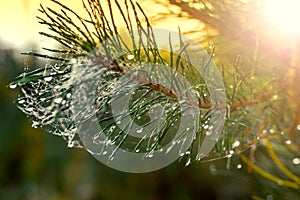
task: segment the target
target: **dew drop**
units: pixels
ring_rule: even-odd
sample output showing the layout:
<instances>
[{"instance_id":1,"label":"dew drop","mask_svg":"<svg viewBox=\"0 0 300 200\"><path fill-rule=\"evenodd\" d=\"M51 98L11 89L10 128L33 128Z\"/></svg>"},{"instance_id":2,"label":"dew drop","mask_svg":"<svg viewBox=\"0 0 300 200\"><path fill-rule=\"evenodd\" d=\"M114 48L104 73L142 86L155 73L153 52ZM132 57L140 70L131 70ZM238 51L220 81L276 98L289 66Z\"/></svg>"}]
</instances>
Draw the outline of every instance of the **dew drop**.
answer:
<instances>
[{"instance_id":1,"label":"dew drop","mask_svg":"<svg viewBox=\"0 0 300 200\"><path fill-rule=\"evenodd\" d=\"M153 154L149 154L145 157L152 158L153 156Z\"/></svg>"},{"instance_id":2,"label":"dew drop","mask_svg":"<svg viewBox=\"0 0 300 200\"><path fill-rule=\"evenodd\" d=\"M50 76L49 77L45 77L44 80L48 82L52 80L54 78Z\"/></svg>"},{"instance_id":3,"label":"dew drop","mask_svg":"<svg viewBox=\"0 0 300 200\"><path fill-rule=\"evenodd\" d=\"M140 149L136 149L135 151L136 153L140 152Z\"/></svg>"},{"instance_id":4,"label":"dew drop","mask_svg":"<svg viewBox=\"0 0 300 200\"><path fill-rule=\"evenodd\" d=\"M68 98L72 97L71 96L71 93L69 93L65 96Z\"/></svg>"},{"instance_id":5,"label":"dew drop","mask_svg":"<svg viewBox=\"0 0 300 200\"><path fill-rule=\"evenodd\" d=\"M127 59L130 60L134 59L134 55L130 54L131 55L127 55Z\"/></svg>"},{"instance_id":6,"label":"dew drop","mask_svg":"<svg viewBox=\"0 0 300 200\"><path fill-rule=\"evenodd\" d=\"M19 100L18 103L21 104L25 103L25 100L23 99L21 100Z\"/></svg>"},{"instance_id":7,"label":"dew drop","mask_svg":"<svg viewBox=\"0 0 300 200\"><path fill-rule=\"evenodd\" d=\"M287 140L286 143L286 144L290 145L292 143L291 140Z\"/></svg>"},{"instance_id":8,"label":"dew drop","mask_svg":"<svg viewBox=\"0 0 300 200\"><path fill-rule=\"evenodd\" d=\"M115 160L114 159L114 156L112 156L108 159L111 161Z\"/></svg>"},{"instance_id":9,"label":"dew drop","mask_svg":"<svg viewBox=\"0 0 300 200\"><path fill-rule=\"evenodd\" d=\"M267 132L267 130L265 129L261 132L264 134L268 133Z\"/></svg>"},{"instance_id":10,"label":"dew drop","mask_svg":"<svg viewBox=\"0 0 300 200\"><path fill-rule=\"evenodd\" d=\"M113 144L111 140L110 139L106 141L106 146L111 145Z\"/></svg>"},{"instance_id":11,"label":"dew drop","mask_svg":"<svg viewBox=\"0 0 300 200\"><path fill-rule=\"evenodd\" d=\"M35 121L32 121L32 127L34 128L38 128L39 122Z\"/></svg>"},{"instance_id":12,"label":"dew drop","mask_svg":"<svg viewBox=\"0 0 300 200\"><path fill-rule=\"evenodd\" d=\"M60 104L61 103L63 99L59 97L58 99L57 97L54 101L54 103Z\"/></svg>"},{"instance_id":13,"label":"dew drop","mask_svg":"<svg viewBox=\"0 0 300 200\"><path fill-rule=\"evenodd\" d=\"M25 111L32 112L33 111L33 107L29 107L24 109L27 110Z\"/></svg>"},{"instance_id":14,"label":"dew drop","mask_svg":"<svg viewBox=\"0 0 300 200\"><path fill-rule=\"evenodd\" d=\"M187 162L186 162L185 166L187 166L191 164L191 158L188 158Z\"/></svg>"},{"instance_id":15,"label":"dew drop","mask_svg":"<svg viewBox=\"0 0 300 200\"><path fill-rule=\"evenodd\" d=\"M17 84L10 84L9 87L11 89L15 89L17 86Z\"/></svg>"},{"instance_id":16,"label":"dew drop","mask_svg":"<svg viewBox=\"0 0 300 200\"><path fill-rule=\"evenodd\" d=\"M141 128L136 131L138 133L142 133L143 129L144 128Z\"/></svg>"},{"instance_id":17,"label":"dew drop","mask_svg":"<svg viewBox=\"0 0 300 200\"><path fill-rule=\"evenodd\" d=\"M240 141L236 140L238 141L236 141L232 144L232 148L235 148L239 146L240 145Z\"/></svg>"},{"instance_id":18,"label":"dew drop","mask_svg":"<svg viewBox=\"0 0 300 200\"><path fill-rule=\"evenodd\" d=\"M212 134L212 132L211 131L207 131L205 134L208 136Z\"/></svg>"},{"instance_id":19,"label":"dew drop","mask_svg":"<svg viewBox=\"0 0 300 200\"><path fill-rule=\"evenodd\" d=\"M300 159L298 158L294 158L292 161L294 165L299 165L300 163Z\"/></svg>"}]
</instances>

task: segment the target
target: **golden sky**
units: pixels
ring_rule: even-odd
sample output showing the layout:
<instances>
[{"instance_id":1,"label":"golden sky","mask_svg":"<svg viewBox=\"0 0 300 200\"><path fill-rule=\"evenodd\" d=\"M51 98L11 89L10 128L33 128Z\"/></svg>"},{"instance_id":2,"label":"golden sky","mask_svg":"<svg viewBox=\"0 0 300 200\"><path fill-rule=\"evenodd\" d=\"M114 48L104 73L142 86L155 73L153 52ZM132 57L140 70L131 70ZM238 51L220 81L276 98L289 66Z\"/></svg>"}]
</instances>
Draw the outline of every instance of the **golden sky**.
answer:
<instances>
[{"instance_id":1,"label":"golden sky","mask_svg":"<svg viewBox=\"0 0 300 200\"><path fill-rule=\"evenodd\" d=\"M0 18L1 16L0 25L1 29L0 36L0 48L16 48L26 50L31 47L33 43L37 46L46 46L48 47L54 45L55 43L46 38L39 35L38 32L46 30L44 26L38 24L38 19L35 17L40 13L36 10L39 8L39 4L41 4L45 7L49 6L52 8L57 8L54 3L49 0L1 0L0 11ZM155 27L173 30L178 30L178 26L180 26L183 32L193 30L197 27L201 28L200 22L196 20L189 20L188 23L184 22L182 18L169 18L161 22L155 23ZM157 5L153 3L149 0L144 0L140 2L145 11L148 16L153 17L157 16L159 12L162 12L166 11L166 7ZM84 14L84 9L83 11L81 0L61 0L60 2L67 5L78 13L82 15ZM179 9L174 7L173 9Z\"/></svg>"},{"instance_id":2,"label":"golden sky","mask_svg":"<svg viewBox=\"0 0 300 200\"><path fill-rule=\"evenodd\" d=\"M48 0L39 1L33 0L1 0L0 13L0 24L1 30L0 35L1 47L3 44L5 48L25 48L26 46L30 46L33 42L36 43L42 42L43 38L39 36L38 31L45 30L42 26L38 24L38 19L35 17L40 13L37 11L41 2L44 6L55 5ZM74 3L75 0L63 0L63 2L69 5L72 1L72 7L75 9L79 9L82 5L78 3Z\"/></svg>"}]
</instances>

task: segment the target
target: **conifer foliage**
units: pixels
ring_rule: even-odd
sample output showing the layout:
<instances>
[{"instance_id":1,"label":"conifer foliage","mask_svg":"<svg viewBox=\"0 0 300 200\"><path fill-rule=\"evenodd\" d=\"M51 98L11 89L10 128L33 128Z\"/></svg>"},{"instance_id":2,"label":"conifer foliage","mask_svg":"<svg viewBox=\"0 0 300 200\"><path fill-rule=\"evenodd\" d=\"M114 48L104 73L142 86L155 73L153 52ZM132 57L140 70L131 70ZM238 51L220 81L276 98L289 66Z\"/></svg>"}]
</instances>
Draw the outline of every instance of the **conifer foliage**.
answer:
<instances>
[{"instance_id":1,"label":"conifer foliage","mask_svg":"<svg viewBox=\"0 0 300 200\"><path fill-rule=\"evenodd\" d=\"M270 59L278 54L275 50L269 50L268 42L264 47L260 42L265 37L259 29L262 25L253 15L259 16L259 0L246 3L239 1L178 1L169 0L168 3L179 7L183 13L168 13L168 15L179 15L185 13L190 18L198 19L206 25L204 31L216 30L199 42L204 45L214 40L215 46L207 44L207 51L217 63L226 88L226 110L225 123L220 137L212 152L203 159L198 153L203 137L210 127L207 123L212 115L211 111L212 105L206 83L193 72L192 67L181 55L189 56L184 49L188 46L182 42L180 50L176 53L172 51L172 39L169 39L170 50L168 54L157 49L157 43L149 20L141 5L131 0L119 1L105 0L105 4L97 0L83 0L83 7L90 18L83 18L70 8L55 0L50 0L61 7L60 11L40 6L39 22L49 28L49 32L41 32L40 34L55 40L63 47L59 49L44 48L45 54L30 52L25 55L42 57L51 60L47 65L30 72L24 72L11 83L11 88L20 87L23 95L16 100L17 105L30 119L33 127L41 127L53 134L61 136L67 141L68 147L84 147L78 135L72 109L73 89L81 85L72 79L75 71L79 68L84 68L81 77L97 76L101 79L98 83L96 103L99 122L107 136L120 147L136 152L141 151L149 156L152 151L159 150L164 143L170 140L167 129L176 130L176 122L180 117L180 108L168 109L165 122L159 131L158 137L135 140L126 136L117 128L118 124L111 116L110 102L115 94L124 95L113 87L119 78L132 69L146 63L163 64L180 71L190 81L197 86L197 104L201 112L197 134L190 148L181 155L187 164L197 160L213 162L214 159L228 159L228 168L232 167L231 158L235 157L235 162L239 162L246 166L247 172L257 175L258 183L275 191L279 187L285 194L275 194L282 197L286 195L292 198L299 196L300 180L299 175L300 151L298 110L299 95L295 94L297 77L292 76L298 72L284 72L280 66L287 63L284 57ZM130 114L137 124L144 124L139 119L142 115L146 120L147 108L158 101L178 106L175 93L159 85L147 84L140 88L130 108ZM116 23L116 12L123 18L123 24L130 37L125 39L120 36L120 23ZM129 52L116 58L117 53L125 51ZM133 52L128 51L130 45L135 47ZM267 67L271 65L275 66L274 70ZM182 36L179 30L178 38ZM89 88L79 88L85 91ZM80 81L88 80L83 77ZM228 65L228 60L233 62ZM136 29L138 34L134 34Z\"/></svg>"}]
</instances>

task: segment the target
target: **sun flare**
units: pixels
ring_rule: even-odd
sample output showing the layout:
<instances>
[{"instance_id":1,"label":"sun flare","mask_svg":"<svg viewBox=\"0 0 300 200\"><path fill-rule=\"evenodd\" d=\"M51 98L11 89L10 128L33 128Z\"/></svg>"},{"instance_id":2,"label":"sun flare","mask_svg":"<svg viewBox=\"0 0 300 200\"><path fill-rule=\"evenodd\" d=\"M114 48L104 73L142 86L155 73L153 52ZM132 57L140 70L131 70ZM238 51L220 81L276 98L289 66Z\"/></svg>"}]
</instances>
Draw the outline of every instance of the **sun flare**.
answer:
<instances>
[{"instance_id":1,"label":"sun flare","mask_svg":"<svg viewBox=\"0 0 300 200\"><path fill-rule=\"evenodd\" d=\"M277 28L284 32L294 34L300 34L300 1L298 0L266 0L266 9L267 15L271 23Z\"/></svg>"}]
</instances>

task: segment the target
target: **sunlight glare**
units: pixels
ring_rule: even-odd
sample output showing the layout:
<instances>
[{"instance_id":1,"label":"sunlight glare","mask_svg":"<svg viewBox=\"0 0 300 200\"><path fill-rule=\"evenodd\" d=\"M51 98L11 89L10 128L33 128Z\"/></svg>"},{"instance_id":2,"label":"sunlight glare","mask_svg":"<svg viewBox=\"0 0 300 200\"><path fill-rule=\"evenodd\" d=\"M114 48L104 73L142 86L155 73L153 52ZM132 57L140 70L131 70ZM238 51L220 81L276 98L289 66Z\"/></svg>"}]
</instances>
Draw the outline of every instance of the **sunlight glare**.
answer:
<instances>
[{"instance_id":1,"label":"sunlight glare","mask_svg":"<svg viewBox=\"0 0 300 200\"><path fill-rule=\"evenodd\" d=\"M277 28L281 30L280 31L292 34L300 34L300 1L298 0L266 0L266 9L267 15L272 24Z\"/></svg>"}]
</instances>

